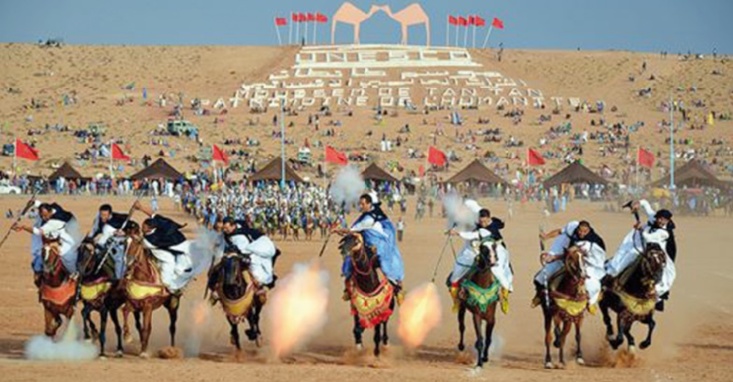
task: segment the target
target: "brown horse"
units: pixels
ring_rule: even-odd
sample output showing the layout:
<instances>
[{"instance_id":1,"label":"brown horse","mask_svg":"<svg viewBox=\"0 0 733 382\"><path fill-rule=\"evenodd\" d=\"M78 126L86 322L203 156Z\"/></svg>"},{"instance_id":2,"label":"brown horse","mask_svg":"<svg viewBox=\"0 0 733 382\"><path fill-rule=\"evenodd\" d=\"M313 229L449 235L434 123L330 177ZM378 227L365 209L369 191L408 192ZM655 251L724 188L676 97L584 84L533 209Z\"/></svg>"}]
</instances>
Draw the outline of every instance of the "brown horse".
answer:
<instances>
[{"instance_id":1,"label":"brown horse","mask_svg":"<svg viewBox=\"0 0 733 382\"><path fill-rule=\"evenodd\" d=\"M39 287L39 299L44 308L45 328L45 334L50 337L54 337L58 329L63 324L62 317L63 316L70 320L74 313L76 299L77 281L71 278L69 273L63 265L60 254L60 246L59 239L48 239L44 238L42 252L43 271L40 278Z\"/></svg>"},{"instance_id":2,"label":"brown horse","mask_svg":"<svg viewBox=\"0 0 733 382\"><path fill-rule=\"evenodd\" d=\"M236 254L226 254L216 272L212 277L220 280L215 286L223 309L231 328L230 333L230 341L237 349L241 351L240 339L238 328L239 323L246 318L251 328L244 333L250 341L254 341L257 347L261 347L261 333L259 325L260 315L265 302L263 296L257 294L258 287L251 274L247 269L248 259Z\"/></svg>"},{"instance_id":3,"label":"brown horse","mask_svg":"<svg viewBox=\"0 0 733 382\"><path fill-rule=\"evenodd\" d=\"M623 342L623 335L627 338L629 350L633 351L635 346L635 340L630 331L632 326L636 320L648 325L648 333L646 339L640 343L641 350L651 346L653 332L656 324L653 317L657 296L655 285L661 278L663 270L666 264L666 254L659 246L649 245L640 257L616 278L607 277L604 281L603 292L599 306L602 312L608 340L613 349L617 349ZM617 335L614 339L614 334L609 313L609 309L617 313Z\"/></svg>"},{"instance_id":4,"label":"brown horse","mask_svg":"<svg viewBox=\"0 0 733 382\"><path fill-rule=\"evenodd\" d=\"M585 288L586 274L582 258L583 254L579 247L572 246L565 251L563 269L549 280L544 295L540 295L544 317L546 350L545 359L545 368L553 368L552 359L550 353L553 331L555 336L554 346L559 349L559 359L561 367L565 367L564 352L565 340L573 325L575 326L577 348L576 355L576 363L583 365L584 363L581 347L581 328L588 301L588 294Z\"/></svg>"},{"instance_id":5,"label":"brown horse","mask_svg":"<svg viewBox=\"0 0 733 382\"><path fill-rule=\"evenodd\" d=\"M93 242L86 241L79 247L79 259L81 279L80 296L83 303L82 314L84 333L86 340L93 337L99 339L100 351L100 357L105 357L106 329L108 315L112 319L117 337L117 343L116 356L120 357L123 355L122 330L117 313L118 309L124 305L126 301L125 294L119 281L114 281L115 263L112 255L107 256L102 266L99 265L105 255L96 251ZM90 316L92 311L100 312L100 327L99 332ZM123 250L122 248L114 248L110 251ZM91 328L92 334L88 333Z\"/></svg>"},{"instance_id":6,"label":"brown horse","mask_svg":"<svg viewBox=\"0 0 733 382\"><path fill-rule=\"evenodd\" d=\"M380 353L380 343L387 347L388 343L387 323L395 308L395 291L393 286L378 267L378 258L374 250L366 248L362 235L357 232L351 232L341 239L339 249L346 262L350 261L353 268L353 274L347 282L347 290L350 298L351 312L354 317L354 325L353 332L358 351L362 349L362 334L365 329L374 328L374 340L375 344L374 355L378 357Z\"/></svg>"},{"instance_id":7,"label":"brown horse","mask_svg":"<svg viewBox=\"0 0 733 382\"><path fill-rule=\"evenodd\" d=\"M465 315L467 310L472 313L476 339L475 346L477 353L477 367L481 368L483 364L489 361L489 350L492 340L492 334L495 323L496 306L500 296L500 285L490 269L496 262L496 242L490 242L481 245L472 267L468 274L461 283L461 288L458 295L459 302L458 317L460 339L458 346L459 351L464 351ZM482 334L482 323L486 321L485 338Z\"/></svg>"},{"instance_id":8,"label":"brown horse","mask_svg":"<svg viewBox=\"0 0 733 382\"><path fill-rule=\"evenodd\" d=\"M139 226L134 222L128 222L130 238L127 250L127 264L128 268L123 283L128 306L132 310L141 343L141 350L140 357L145 358L150 357L147 351L152 327L152 315L153 311L163 306L168 310L170 320L169 329L171 346L175 346L176 324L178 313L180 294L171 294L163 284L158 270L154 262L152 254L143 246ZM129 337L129 327L126 319L124 325L125 336Z\"/></svg>"}]
</instances>

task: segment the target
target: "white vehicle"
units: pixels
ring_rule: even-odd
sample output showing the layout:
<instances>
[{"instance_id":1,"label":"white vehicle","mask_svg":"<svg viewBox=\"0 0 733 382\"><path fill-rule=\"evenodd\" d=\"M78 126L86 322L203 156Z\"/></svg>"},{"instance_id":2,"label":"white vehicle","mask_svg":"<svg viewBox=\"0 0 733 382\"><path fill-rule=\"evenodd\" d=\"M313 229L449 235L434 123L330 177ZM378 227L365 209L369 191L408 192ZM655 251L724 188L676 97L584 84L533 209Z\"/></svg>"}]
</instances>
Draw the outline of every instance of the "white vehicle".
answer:
<instances>
[{"instance_id":1,"label":"white vehicle","mask_svg":"<svg viewBox=\"0 0 733 382\"><path fill-rule=\"evenodd\" d=\"M7 183L0 183L0 194L21 194L21 189L18 187L10 185Z\"/></svg>"}]
</instances>

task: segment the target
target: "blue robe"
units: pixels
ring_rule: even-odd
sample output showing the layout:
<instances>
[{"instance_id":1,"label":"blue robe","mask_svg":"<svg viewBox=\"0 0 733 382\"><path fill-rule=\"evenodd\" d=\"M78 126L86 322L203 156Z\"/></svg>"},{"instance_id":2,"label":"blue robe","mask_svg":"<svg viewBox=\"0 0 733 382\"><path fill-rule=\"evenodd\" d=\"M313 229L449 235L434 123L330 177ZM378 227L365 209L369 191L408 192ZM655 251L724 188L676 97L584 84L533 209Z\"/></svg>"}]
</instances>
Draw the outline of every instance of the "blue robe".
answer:
<instances>
[{"instance_id":1,"label":"blue robe","mask_svg":"<svg viewBox=\"0 0 733 382\"><path fill-rule=\"evenodd\" d=\"M375 247L379 261L380 267L387 278L393 282L401 282L404 278L404 266L401 255L396 242L396 232L393 224L380 209L376 208L371 211L364 213L352 224L352 229L368 217L374 219L375 223L380 223L382 230L369 228L360 231L363 236L366 245ZM351 275L353 268L350 256L346 256L342 265L342 274L348 279Z\"/></svg>"}]
</instances>

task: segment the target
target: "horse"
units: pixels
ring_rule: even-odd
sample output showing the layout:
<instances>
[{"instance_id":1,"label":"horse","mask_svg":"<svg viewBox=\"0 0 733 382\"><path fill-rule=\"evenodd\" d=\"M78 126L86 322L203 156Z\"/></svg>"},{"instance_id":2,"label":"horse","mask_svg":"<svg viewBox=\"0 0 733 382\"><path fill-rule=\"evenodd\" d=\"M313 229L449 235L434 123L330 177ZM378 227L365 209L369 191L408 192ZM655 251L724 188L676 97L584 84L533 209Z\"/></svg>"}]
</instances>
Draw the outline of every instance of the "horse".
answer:
<instances>
[{"instance_id":1,"label":"horse","mask_svg":"<svg viewBox=\"0 0 733 382\"><path fill-rule=\"evenodd\" d=\"M377 255L373 249L367 249L362 235L358 232L351 232L342 238L339 244L339 251L346 261L350 261L353 268L353 274L347 282L347 286L352 314L354 318L353 334L358 351L362 349L362 333L367 329L374 328L374 355L378 357L380 353L380 344L388 345L388 336L387 325L395 306L395 289L377 265L378 261Z\"/></svg>"},{"instance_id":2,"label":"horse","mask_svg":"<svg viewBox=\"0 0 733 382\"><path fill-rule=\"evenodd\" d=\"M648 333L646 339L640 343L640 348L645 349L651 345L653 332L656 324L653 317L657 296L655 285L661 278L666 262L666 254L658 245L650 244L645 250L633 263L616 278L607 277L604 281L602 295L599 304L606 327L607 340L613 349L617 349L623 342L623 335L627 338L629 350L633 351L635 346L635 340L631 333L631 327L636 320L648 325ZM615 339L609 311L613 310L617 315L617 328L618 332Z\"/></svg>"},{"instance_id":3,"label":"horse","mask_svg":"<svg viewBox=\"0 0 733 382\"><path fill-rule=\"evenodd\" d=\"M483 364L489 361L489 350L492 340L492 334L495 323L496 306L500 296L501 285L492 273L491 268L496 262L496 242L480 244L479 252L468 274L461 283L461 288L458 295L459 304L458 313L458 320L460 337L458 347L459 351L464 351L465 315L467 310L472 313L476 339L475 346L477 353L477 363L476 367L481 368ZM486 321L485 337L482 336L482 323Z\"/></svg>"},{"instance_id":4,"label":"horse","mask_svg":"<svg viewBox=\"0 0 733 382\"><path fill-rule=\"evenodd\" d=\"M141 343L140 358L150 358L147 351L152 327L152 312L163 305L168 312L170 321L169 325L170 345L175 347L176 322L177 322L180 294L170 293L162 282L159 271L154 262L152 254L143 246L139 226L132 221L127 224L130 237L126 254L128 268L123 283L127 303L134 316ZM125 337L129 337L129 327L126 318L124 324ZM143 321L141 323L141 312Z\"/></svg>"},{"instance_id":5,"label":"horse","mask_svg":"<svg viewBox=\"0 0 733 382\"><path fill-rule=\"evenodd\" d=\"M123 356L122 330L117 313L118 309L124 305L126 301L124 291L121 287L121 283L111 280L115 270L115 264L112 254L106 257L104 264L100 266L104 254L96 252L94 245L91 241L85 241L79 248L79 258L81 279L79 295L83 304L82 315L85 340L94 337L99 338L100 352L100 357L105 357L105 352L107 319L110 315L115 328L115 332L117 336L117 342L116 357ZM98 332L91 317L92 310L100 313L100 328ZM114 248L109 251L119 250L118 248ZM88 334L90 328L93 335Z\"/></svg>"},{"instance_id":6,"label":"horse","mask_svg":"<svg viewBox=\"0 0 733 382\"><path fill-rule=\"evenodd\" d=\"M257 294L258 287L248 269L249 259L237 253L226 253L221 265L212 277L216 277L220 280L215 287L225 314L231 328L230 333L230 343L241 351L240 339L238 328L239 323L246 318L251 328L244 332L249 340L255 342L257 347L261 347L261 331L259 325L260 315L265 302L263 296Z\"/></svg>"},{"instance_id":7,"label":"horse","mask_svg":"<svg viewBox=\"0 0 733 382\"><path fill-rule=\"evenodd\" d=\"M315 228L316 223L315 225L314 219L310 216L309 215L306 219L304 230L306 240L310 241L313 237L313 235Z\"/></svg>"},{"instance_id":8,"label":"horse","mask_svg":"<svg viewBox=\"0 0 733 382\"><path fill-rule=\"evenodd\" d=\"M38 282L39 294L39 300L42 304L44 308L45 330L45 335L49 337L54 337L58 329L63 323L62 316L66 317L67 321L70 320L74 313L76 300L77 280L70 277L70 273L65 268L62 262L60 252L60 239L48 239L44 237L43 242L42 255L43 271Z\"/></svg>"},{"instance_id":9,"label":"horse","mask_svg":"<svg viewBox=\"0 0 733 382\"><path fill-rule=\"evenodd\" d=\"M554 367L550 353L553 331L555 337L554 346L558 348L561 367L565 367L564 354L565 340L573 325L575 326L575 337L577 345L576 356L576 362L581 365L585 363L583 358L581 346L581 329L585 311L587 307L589 297L585 287L586 273L582 258L583 254L582 250L576 246L572 246L565 250L563 269L551 278L545 287L545 293L540 296L544 318L546 351L545 358L545 368L550 369Z\"/></svg>"}]
</instances>

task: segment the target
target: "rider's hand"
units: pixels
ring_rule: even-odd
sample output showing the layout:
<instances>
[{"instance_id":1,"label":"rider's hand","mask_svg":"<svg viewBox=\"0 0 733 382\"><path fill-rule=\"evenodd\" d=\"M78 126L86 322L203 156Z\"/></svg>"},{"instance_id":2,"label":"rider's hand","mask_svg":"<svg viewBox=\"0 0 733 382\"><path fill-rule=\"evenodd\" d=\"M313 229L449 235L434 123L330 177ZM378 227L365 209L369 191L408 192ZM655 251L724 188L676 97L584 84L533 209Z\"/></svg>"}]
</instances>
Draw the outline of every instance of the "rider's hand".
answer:
<instances>
[{"instance_id":1,"label":"rider's hand","mask_svg":"<svg viewBox=\"0 0 733 382\"><path fill-rule=\"evenodd\" d=\"M633 226L633 228L638 230L641 229L642 226L641 222L635 222Z\"/></svg>"}]
</instances>

